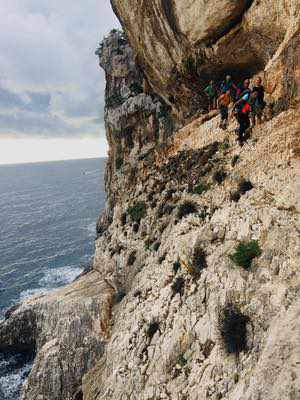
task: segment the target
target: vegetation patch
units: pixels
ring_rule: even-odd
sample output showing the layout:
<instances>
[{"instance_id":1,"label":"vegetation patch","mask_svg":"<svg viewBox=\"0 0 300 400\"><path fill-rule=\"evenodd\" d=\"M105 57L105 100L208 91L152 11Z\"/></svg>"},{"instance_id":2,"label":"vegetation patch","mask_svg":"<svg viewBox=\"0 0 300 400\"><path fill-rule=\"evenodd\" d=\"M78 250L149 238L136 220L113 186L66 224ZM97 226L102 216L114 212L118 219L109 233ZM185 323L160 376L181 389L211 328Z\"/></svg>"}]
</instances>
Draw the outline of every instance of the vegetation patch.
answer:
<instances>
[{"instance_id":1,"label":"vegetation patch","mask_svg":"<svg viewBox=\"0 0 300 400\"><path fill-rule=\"evenodd\" d=\"M143 89L140 83L136 82L133 82L130 86L130 90L132 93L132 94L136 96L142 93L143 93Z\"/></svg>"},{"instance_id":2,"label":"vegetation patch","mask_svg":"<svg viewBox=\"0 0 300 400\"><path fill-rule=\"evenodd\" d=\"M242 193L242 195L251 190L254 188L251 182L246 180L242 180L239 184L238 190L241 195Z\"/></svg>"},{"instance_id":3,"label":"vegetation patch","mask_svg":"<svg viewBox=\"0 0 300 400\"><path fill-rule=\"evenodd\" d=\"M237 191L236 191L230 194L230 200L234 202L238 202L240 200L241 196L239 192Z\"/></svg>"},{"instance_id":4,"label":"vegetation patch","mask_svg":"<svg viewBox=\"0 0 300 400\"><path fill-rule=\"evenodd\" d=\"M220 145L220 149L221 151L225 151L229 149L230 145L229 140L228 138L225 138L223 142Z\"/></svg>"},{"instance_id":5,"label":"vegetation patch","mask_svg":"<svg viewBox=\"0 0 300 400\"><path fill-rule=\"evenodd\" d=\"M227 175L225 171L223 170L218 170L220 171L216 171L213 176L213 180L217 183L220 184L226 179Z\"/></svg>"},{"instance_id":6,"label":"vegetation patch","mask_svg":"<svg viewBox=\"0 0 300 400\"><path fill-rule=\"evenodd\" d=\"M123 104L124 100L120 94L112 94L112 95L106 98L106 100L105 104L107 108L115 108Z\"/></svg>"},{"instance_id":7,"label":"vegetation patch","mask_svg":"<svg viewBox=\"0 0 300 400\"><path fill-rule=\"evenodd\" d=\"M195 194L199 194L200 195L204 193L210 189L210 185L206 183L201 183L197 184L193 189L193 193Z\"/></svg>"},{"instance_id":8,"label":"vegetation patch","mask_svg":"<svg viewBox=\"0 0 300 400\"><path fill-rule=\"evenodd\" d=\"M252 261L255 258L261 255L262 252L257 241L253 240L254 241L246 242L240 242L236 248L234 254L230 256L230 258L236 265L241 267L247 270L251 267Z\"/></svg>"},{"instance_id":9,"label":"vegetation patch","mask_svg":"<svg viewBox=\"0 0 300 400\"><path fill-rule=\"evenodd\" d=\"M146 215L146 206L145 202L137 202L132 206L128 208L127 212L130 216L132 220L133 221L139 223L141 219L145 217Z\"/></svg>"},{"instance_id":10,"label":"vegetation patch","mask_svg":"<svg viewBox=\"0 0 300 400\"><path fill-rule=\"evenodd\" d=\"M248 316L246 316L240 312L240 311L234 304L228 303L219 314L219 322L218 320L220 334L226 351L229 354L238 354L243 351L247 350L247 323L250 321Z\"/></svg>"},{"instance_id":11,"label":"vegetation patch","mask_svg":"<svg viewBox=\"0 0 300 400\"><path fill-rule=\"evenodd\" d=\"M184 293L184 289L185 281L182 277L178 277L173 283L171 287L173 294L172 292L172 297L179 293L181 297Z\"/></svg>"},{"instance_id":12,"label":"vegetation patch","mask_svg":"<svg viewBox=\"0 0 300 400\"><path fill-rule=\"evenodd\" d=\"M198 209L197 204L191 201L185 201L179 205L178 208L177 216L180 220L181 219L186 216L193 213L197 213Z\"/></svg>"}]
</instances>

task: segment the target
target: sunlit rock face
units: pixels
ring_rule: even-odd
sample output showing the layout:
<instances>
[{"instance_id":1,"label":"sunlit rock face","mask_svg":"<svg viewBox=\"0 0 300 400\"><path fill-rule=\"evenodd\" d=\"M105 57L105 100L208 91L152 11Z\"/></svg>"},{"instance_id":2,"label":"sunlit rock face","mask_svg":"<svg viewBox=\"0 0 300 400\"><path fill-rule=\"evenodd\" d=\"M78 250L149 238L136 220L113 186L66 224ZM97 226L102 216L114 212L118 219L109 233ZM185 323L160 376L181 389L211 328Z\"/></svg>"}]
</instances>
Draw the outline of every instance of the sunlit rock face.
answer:
<instances>
[{"instance_id":1,"label":"sunlit rock face","mask_svg":"<svg viewBox=\"0 0 300 400\"><path fill-rule=\"evenodd\" d=\"M273 81L272 66L277 70L279 61L281 70L289 69L291 85L287 89L277 73L278 83L274 93L277 99L286 96L299 96L297 89L299 82L299 0L275 1L270 0L248 1L213 0L209 1L199 0L154 0L150 2L138 0L112 0L112 4L122 24L136 55L137 62L141 65L153 88L176 110L181 110L190 114L194 112L190 105L190 98L197 96L203 86L203 82L211 78L219 78L229 72L237 78L251 76L268 66L266 77ZM294 50L294 55L286 56L290 45Z\"/></svg>"}]
</instances>

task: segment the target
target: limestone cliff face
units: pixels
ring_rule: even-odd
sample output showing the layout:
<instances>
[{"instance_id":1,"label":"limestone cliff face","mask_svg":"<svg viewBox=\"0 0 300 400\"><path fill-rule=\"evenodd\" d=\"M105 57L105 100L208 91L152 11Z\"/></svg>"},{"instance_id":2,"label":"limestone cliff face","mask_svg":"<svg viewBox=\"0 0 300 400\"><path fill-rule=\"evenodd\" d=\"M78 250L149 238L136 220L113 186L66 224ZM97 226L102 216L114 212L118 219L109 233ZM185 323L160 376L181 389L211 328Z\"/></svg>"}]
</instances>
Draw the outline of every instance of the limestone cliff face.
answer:
<instances>
[{"instance_id":1,"label":"limestone cliff face","mask_svg":"<svg viewBox=\"0 0 300 400\"><path fill-rule=\"evenodd\" d=\"M299 105L299 1L276 1L182 0L164 1L112 0L126 33L112 31L96 51L107 78L105 120L110 150L106 175L107 207L99 219L93 270L66 287L42 297L36 297L11 310L0 326L0 350L16 349L36 352L35 364L22 391L22 400L152 400L156 399L187 400L295 400L300 398L300 353L299 190L300 120ZM236 144L233 120L227 131L219 130L217 113L201 114L203 102L200 90L204 80L227 72L235 72L237 77L259 73L264 76L268 92L267 101L274 104L274 113L269 115L261 126L254 128L245 146L241 148ZM253 245L257 249L250 265L245 265L245 249L239 251L240 266L233 261L240 242Z\"/></svg>"},{"instance_id":2,"label":"limestone cliff face","mask_svg":"<svg viewBox=\"0 0 300 400\"><path fill-rule=\"evenodd\" d=\"M108 199L106 210L98 222L98 233L101 235L112 219L114 206L117 202L121 201L124 191L135 186L135 171L139 166L142 159L148 152L164 144L172 133L174 128L169 106L157 95L153 92L146 81L142 70L135 64L133 52L122 32L112 31L108 37L102 42L97 52L101 67L105 70L107 83L106 90L105 124L109 149L109 157L106 178L106 188Z\"/></svg>"},{"instance_id":3,"label":"limestone cliff face","mask_svg":"<svg viewBox=\"0 0 300 400\"><path fill-rule=\"evenodd\" d=\"M266 67L265 76L276 101L280 100L280 108L286 97L299 97L299 9L300 5L298 0L240 0L154 0L150 2L143 0L112 0L112 4L122 24L136 55L136 60L143 70L153 88L182 116L182 112L189 114L196 112L197 107L191 107L191 99L198 96L198 107L202 97L195 94L203 85L203 80L214 79L230 71L236 77L251 76ZM277 85L274 89L275 76Z\"/></svg>"}]
</instances>

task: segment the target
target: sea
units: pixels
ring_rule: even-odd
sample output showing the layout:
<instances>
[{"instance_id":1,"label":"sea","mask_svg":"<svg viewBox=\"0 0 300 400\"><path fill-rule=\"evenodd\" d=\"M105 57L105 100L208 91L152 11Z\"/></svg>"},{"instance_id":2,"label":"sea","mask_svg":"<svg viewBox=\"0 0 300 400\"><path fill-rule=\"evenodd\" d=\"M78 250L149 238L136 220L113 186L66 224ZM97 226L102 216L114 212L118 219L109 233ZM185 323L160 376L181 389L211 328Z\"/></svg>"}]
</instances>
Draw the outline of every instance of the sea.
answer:
<instances>
[{"instance_id":1,"label":"sea","mask_svg":"<svg viewBox=\"0 0 300 400\"><path fill-rule=\"evenodd\" d=\"M0 165L0 319L4 318L6 311L15 304L33 295L60 287L71 282L86 268L90 265L94 251L94 245L96 234L96 220L105 204L104 175L106 159L76 160L28 164ZM0 400L18 400L21 386L28 375L32 365L31 355L14 353L0 354Z\"/></svg>"}]
</instances>

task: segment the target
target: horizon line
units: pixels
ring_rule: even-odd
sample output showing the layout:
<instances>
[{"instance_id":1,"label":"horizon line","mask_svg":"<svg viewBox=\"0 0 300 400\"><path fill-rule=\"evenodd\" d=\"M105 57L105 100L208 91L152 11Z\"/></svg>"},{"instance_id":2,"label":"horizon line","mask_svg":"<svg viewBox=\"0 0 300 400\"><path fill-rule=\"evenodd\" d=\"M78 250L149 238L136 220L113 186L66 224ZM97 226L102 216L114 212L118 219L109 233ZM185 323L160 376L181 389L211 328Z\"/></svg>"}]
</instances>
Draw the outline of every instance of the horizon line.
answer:
<instances>
[{"instance_id":1,"label":"horizon line","mask_svg":"<svg viewBox=\"0 0 300 400\"><path fill-rule=\"evenodd\" d=\"M72 158L55 160L51 160L31 161L20 162L8 163L1 163L0 161L0 167L5 166L23 165L32 164L38 164L53 163L57 162L76 161L92 160L101 159L105 159L109 157L98 156L100 157L96 157L92 156L94 157L75 158Z\"/></svg>"}]
</instances>

